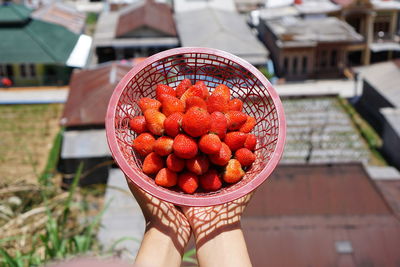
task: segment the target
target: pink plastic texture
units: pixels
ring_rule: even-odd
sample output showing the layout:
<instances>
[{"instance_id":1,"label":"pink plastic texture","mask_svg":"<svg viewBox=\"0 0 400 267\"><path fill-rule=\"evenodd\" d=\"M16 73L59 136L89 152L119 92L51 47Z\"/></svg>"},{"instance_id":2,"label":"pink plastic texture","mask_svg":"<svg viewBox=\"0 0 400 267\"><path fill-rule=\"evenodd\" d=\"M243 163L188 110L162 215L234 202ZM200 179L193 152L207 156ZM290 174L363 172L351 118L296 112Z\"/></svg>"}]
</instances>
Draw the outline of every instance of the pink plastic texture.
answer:
<instances>
[{"instance_id":1,"label":"pink plastic texture","mask_svg":"<svg viewBox=\"0 0 400 267\"><path fill-rule=\"evenodd\" d=\"M108 143L115 160L123 172L138 186L155 197L178 205L191 206L208 206L220 204L239 198L247 194L255 189L266 180L277 165L282 155L285 141L286 127L282 104L276 92L264 75L249 63L238 57L226 52L209 48L176 48L159 53L148 58L136 65L129 72L119 83L114 91L110 100L106 117L106 130ZM129 129L128 123L131 118L141 113L137 103L141 97L155 98L155 86L160 83L175 87L186 77L194 83L198 81L204 81L211 91L219 84L224 84L231 88L231 97L240 99L244 102L243 111L256 118L257 123L253 132L257 138L256 154L257 159L241 181L215 192L200 192L192 195L161 187L155 184L154 180L141 172L142 158L132 150L132 141L137 135Z\"/></svg>"}]
</instances>

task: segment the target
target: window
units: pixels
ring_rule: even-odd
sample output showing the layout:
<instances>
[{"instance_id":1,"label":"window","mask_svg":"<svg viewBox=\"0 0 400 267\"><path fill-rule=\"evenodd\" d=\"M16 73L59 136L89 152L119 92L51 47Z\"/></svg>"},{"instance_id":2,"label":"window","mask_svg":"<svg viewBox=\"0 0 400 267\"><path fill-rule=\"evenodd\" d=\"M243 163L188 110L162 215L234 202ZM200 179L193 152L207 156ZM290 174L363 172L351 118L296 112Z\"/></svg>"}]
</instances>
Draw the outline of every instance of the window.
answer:
<instances>
[{"instance_id":1,"label":"window","mask_svg":"<svg viewBox=\"0 0 400 267\"><path fill-rule=\"evenodd\" d=\"M32 78L36 76L36 68L34 64L21 64L20 67L20 76L23 78Z\"/></svg>"},{"instance_id":2,"label":"window","mask_svg":"<svg viewBox=\"0 0 400 267\"><path fill-rule=\"evenodd\" d=\"M337 65L337 49L336 51L335 49L331 51L330 66L332 67L336 67Z\"/></svg>"},{"instance_id":3,"label":"window","mask_svg":"<svg viewBox=\"0 0 400 267\"><path fill-rule=\"evenodd\" d=\"M292 72L295 76L297 74L298 58L296 57L294 57L292 63Z\"/></svg>"},{"instance_id":4,"label":"window","mask_svg":"<svg viewBox=\"0 0 400 267\"><path fill-rule=\"evenodd\" d=\"M328 51L325 50L321 51L320 64L321 68L325 68L327 65L327 52Z\"/></svg>"},{"instance_id":5,"label":"window","mask_svg":"<svg viewBox=\"0 0 400 267\"><path fill-rule=\"evenodd\" d=\"M283 66L283 70L285 74L289 72L288 71L289 61L287 57L285 57L284 60Z\"/></svg>"},{"instance_id":6,"label":"window","mask_svg":"<svg viewBox=\"0 0 400 267\"><path fill-rule=\"evenodd\" d=\"M303 56L302 63L302 74L306 74L307 72L308 59L307 56Z\"/></svg>"},{"instance_id":7,"label":"window","mask_svg":"<svg viewBox=\"0 0 400 267\"><path fill-rule=\"evenodd\" d=\"M20 67L20 73L21 77L25 78L26 77L27 77L26 65L25 64L21 64Z\"/></svg>"},{"instance_id":8,"label":"window","mask_svg":"<svg viewBox=\"0 0 400 267\"><path fill-rule=\"evenodd\" d=\"M29 64L30 73L31 77L35 77L36 75L36 68L34 64Z\"/></svg>"},{"instance_id":9,"label":"window","mask_svg":"<svg viewBox=\"0 0 400 267\"><path fill-rule=\"evenodd\" d=\"M5 66L1 65L0 66L0 76L6 76L6 71Z\"/></svg>"}]
</instances>

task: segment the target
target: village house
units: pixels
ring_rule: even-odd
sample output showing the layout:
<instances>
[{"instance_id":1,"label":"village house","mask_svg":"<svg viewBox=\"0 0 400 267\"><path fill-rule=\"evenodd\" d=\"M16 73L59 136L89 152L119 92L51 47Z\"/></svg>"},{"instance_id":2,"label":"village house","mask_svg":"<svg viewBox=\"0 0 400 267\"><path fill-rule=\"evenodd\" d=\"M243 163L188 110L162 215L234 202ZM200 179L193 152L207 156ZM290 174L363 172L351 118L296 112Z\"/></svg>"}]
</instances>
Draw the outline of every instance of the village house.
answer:
<instances>
[{"instance_id":1,"label":"village house","mask_svg":"<svg viewBox=\"0 0 400 267\"><path fill-rule=\"evenodd\" d=\"M138 57L147 57L167 49L178 47L179 43L171 8L169 4L159 3L152 0L140 1L118 11L102 12L99 18L94 36L94 45L98 63L116 60L126 59Z\"/></svg>"},{"instance_id":2,"label":"village house","mask_svg":"<svg viewBox=\"0 0 400 267\"><path fill-rule=\"evenodd\" d=\"M58 85L64 85L68 83L71 71L75 67L81 67L85 66L89 54L91 42L91 37L81 34L75 33L64 27L57 24L33 18L31 15L32 10L22 5L5 2L0 5L0 76L7 77L11 79L14 85L19 86Z\"/></svg>"},{"instance_id":3,"label":"village house","mask_svg":"<svg viewBox=\"0 0 400 267\"><path fill-rule=\"evenodd\" d=\"M271 58L274 62L276 72L279 77L283 77L288 80L297 80L315 78L329 78L342 77L344 70L348 64L348 53L358 47L363 42L363 38L360 34L356 33L354 29L346 23L334 17L328 17L316 19L305 19L293 16L291 17L280 17L268 20L261 19L258 27L260 37L271 53Z\"/></svg>"},{"instance_id":4,"label":"village house","mask_svg":"<svg viewBox=\"0 0 400 267\"><path fill-rule=\"evenodd\" d=\"M400 59L394 61L384 62L356 68L358 86L362 87L362 96L355 102L355 106L362 115L377 131L381 135L383 143L382 147L382 151L391 163L400 169L400 107Z\"/></svg>"},{"instance_id":5,"label":"village house","mask_svg":"<svg viewBox=\"0 0 400 267\"><path fill-rule=\"evenodd\" d=\"M91 170L79 183L82 185L97 183L106 183L110 166L112 163L111 155L107 144L105 130L105 118L109 100L115 87L120 80L133 66L127 63L108 62L83 70L75 71L72 76L70 84L70 92L61 118L60 123L66 129L63 133L59 169L63 176L63 181L66 186L72 182L73 175L76 171L80 163L84 162L84 171Z\"/></svg>"},{"instance_id":6,"label":"village house","mask_svg":"<svg viewBox=\"0 0 400 267\"><path fill-rule=\"evenodd\" d=\"M268 60L268 51L261 42L257 39L256 34L251 31L244 18L238 13L234 11L211 7L203 7L205 8L194 9L187 11L177 12L175 15L179 37L181 41L181 46L194 47L208 47L223 50L238 56L256 66L265 66Z\"/></svg>"}]
</instances>

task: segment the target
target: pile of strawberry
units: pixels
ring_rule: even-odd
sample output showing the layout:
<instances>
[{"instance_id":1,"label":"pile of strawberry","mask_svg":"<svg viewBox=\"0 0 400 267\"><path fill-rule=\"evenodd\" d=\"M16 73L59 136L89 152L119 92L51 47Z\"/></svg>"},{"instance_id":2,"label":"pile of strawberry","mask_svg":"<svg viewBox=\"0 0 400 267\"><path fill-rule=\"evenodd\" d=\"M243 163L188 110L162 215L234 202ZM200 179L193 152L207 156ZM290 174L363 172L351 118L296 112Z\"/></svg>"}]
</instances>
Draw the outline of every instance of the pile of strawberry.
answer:
<instances>
[{"instance_id":1,"label":"pile of strawberry","mask_svg":"<svg viewBox=\"0 0 400 267\"><path fill-rule=\"evenodd\" d=\"M132 145L134 150L144 158L142 170L145 174L155 177L155 184L165 187L173 187L177 185L183 192L191 194L199 190L208 192L219 190L223 185L235 183L241 180L245 173L244 169L248 168L256 159L254 152L257 141L255 135L250 133L256 124L255 118L242 113L243 103L238 99L230 99L230 89L226 86L221 84L215 88L211 95L206 85L201 81L193 85L189 79L185 79L175 89L163 84L156 85L156 100L145 97L139 100L138 105L144 115L133 117L129 123L131 129L138 134Z\"/></svg>"}]
</instances>

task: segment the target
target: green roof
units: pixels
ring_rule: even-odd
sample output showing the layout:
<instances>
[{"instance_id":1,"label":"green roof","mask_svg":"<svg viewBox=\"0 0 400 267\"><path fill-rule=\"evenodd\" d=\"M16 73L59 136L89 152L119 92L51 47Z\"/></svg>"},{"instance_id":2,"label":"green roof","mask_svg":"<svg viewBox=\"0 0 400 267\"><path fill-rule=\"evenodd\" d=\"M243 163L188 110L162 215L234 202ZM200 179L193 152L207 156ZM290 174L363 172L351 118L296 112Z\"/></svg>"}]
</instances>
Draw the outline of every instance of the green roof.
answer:
<instances>
[{"instance_id":1,"label":"green roof","mask_svg":"<svg viewBox=\"0 0 400 267\"><path fill-rule=\"evenodd\" d=\"M42 63L65 64L77 42L79 37L80 36L61 26L38 20L31 19L27 23L19 25L11 25L7 27L0 27L0 63Z\"/></svg>"},{"instance_id":2,"label":"green roof","mask_svg":"<svg viewBox=\"0 0 400 267\"><path fill-rule=\"evenodd\" d=\"M29 19L32 10L28 8L23 5L14 4L10 3L5 3L1 5L0 6L0 24L7 23L22 23Z\"/></svg>"}]
</instances>

